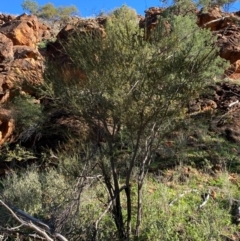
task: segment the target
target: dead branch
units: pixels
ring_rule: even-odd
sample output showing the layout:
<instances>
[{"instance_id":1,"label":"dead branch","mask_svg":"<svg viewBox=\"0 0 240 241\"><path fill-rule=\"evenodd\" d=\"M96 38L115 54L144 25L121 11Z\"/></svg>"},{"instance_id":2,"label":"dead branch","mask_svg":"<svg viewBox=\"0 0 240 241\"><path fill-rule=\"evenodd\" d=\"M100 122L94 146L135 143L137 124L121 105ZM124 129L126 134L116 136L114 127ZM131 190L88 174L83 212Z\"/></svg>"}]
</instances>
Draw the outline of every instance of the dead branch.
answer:
<instances>
[{"instance_id":1,"label":"dead branch","mask_svg":"<svg viewBox=\"0 0 240 241\"><path fill-rule=\"evenodd\" d=\"M35 231L35 232L46 240L49 241L54 241L54 239L50 236L54 236L60 241L68 241L65 237L60 234L56 233L53 235L47 234L50 233L50 229L51 230L49 226L48 225L33 217L21 210L14 207L11 207L4 202L5 201L0 200L0 204L8 210L14 219L18 221L21 225L18 228L22 226L30 229ZM17 228L15 228L11 229L14 230ZM10 229L9 229L10 232L12 230Z\"/></svg>"},{"instance_id":2,"label":"dead branch","mask_svg":"<svg viewBox=\"0 0 240 241\"><path fill-rule=\"evenodd\" d=\"M231 15L224 17L219 18L208 22L203 25L205 27L211 24L216 22L223 21L226 19L227 19L231 20L235 22L240 22L240 18L236 16L235 17L232 13Z\"/></svg>"},{"instance_id":3,"label":"dead branch","mask_svg":"<svg viewBox=\"0 0 240 241\"><path fill-rule=\"evenodd\" d=\"M229 104L228 107L231 107L236 104L240 102L239 101L240 100L235 101Z\"/></svg>"},{"instance_id":4,"label":"dead branch","mask_svg":"<svg viewBox=\"0 0 240 241\"><path fill-rule=\"evenodd\" d=\"M199 191L195 189L190 189L192 190L188 190L181 194L176 198L169 203L169 206L171 206L181 198L185 196L187 194L194 192L199 193Z\"/></svg>"},{"instance_id":5,"label":"dead branch","mask_svg":"<svg viewBox=\"0 0 240 241\"><path fill-rule=\"evenodd\" d=\"M6 203L1 200L0 199L0 204L6 208L11 214L14 219L15 219L21 224L25 227L28 228L32 229L42 236L48 241L55 241L50 237L49 237L47 233L43 230L35 225L30 221L31 222L27 222L17 216L14 212Z\"/></svg>"},{"instance_id":6,"label":"dead branch","mask_svg":"<svg viewBox=\"0 0 240 241\"><path fill-rule=\"evenodd\" d=\"M204 197L203 196L204 200L203 203L200 205L199 205L198 209L200 209L207 204L208 201L210 197L211 193L210 188L208 192L209 193L206 193Z\"/></svg>"}]
</instances>

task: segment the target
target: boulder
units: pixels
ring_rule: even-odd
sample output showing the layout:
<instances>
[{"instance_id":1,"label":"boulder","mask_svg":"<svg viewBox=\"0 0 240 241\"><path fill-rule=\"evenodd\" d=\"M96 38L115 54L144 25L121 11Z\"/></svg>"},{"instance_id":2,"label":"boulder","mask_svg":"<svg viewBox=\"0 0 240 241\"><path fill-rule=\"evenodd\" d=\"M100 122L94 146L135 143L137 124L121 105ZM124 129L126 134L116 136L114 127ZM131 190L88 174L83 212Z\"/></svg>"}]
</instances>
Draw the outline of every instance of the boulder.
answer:
<instances>
[{"instance_id":1,"label":"boulder","mask_svg":"<svg viewBox=\"0 0 240 241\"><path fill-rule=\"evenodd\" d=\"M148 40L150 39L151 33L154 29L158 21L158 16L160 16L164 10L164 8L152 7L148 8L150 9L144 11L145 13L145 17L139 16L139 27L145 29L144 34L144 38Z\"/></svg>"},{"instance_id":2,"label":"boulder","mask_svg":"<svg viewBox=\"0 0 240 241\"><path fill-rule=\"evenodd\" d=\"M7 62L8 62L12 60L13 60L13 44L12 40L5 36L4 34L0 33L0 63Z\"/></svg>"},{"instance_id":3,"label":"boulder","mask_svg":"<svg viewBox=\"0 0 240 241\"><path fill-rule=\"evenodd\" d=\"M217 31L226 27L232 22L231 19L227 18L223 18L227 16L227 14L223 12L222 12L221 8L220 8L216 6L216 7L209 8L206 12L204 9L201 9L197 14L197 23L199 27L204 27L208 28L212 31ZM221 21L213 21L219 19Z\"/></svg>"},{"instance_id":4,"label":"boulder","mask_svg":"<svg viewBox=\"0 0 240 241\"><path fill-rule=\"evenodd\" d=\"M4 23L12 21L14 18L15 20L15 16L6 14L0 14L0 25L4 24Z\"/></svg>"},{"instance_id":5,"label":"boulder","mask_svg":"<svg viewBox=\"0 0 240 241\"><path fill-rule=\"evenodd\" d=\"M98 36L103 38L107 35L104 29L104 25L106 21L106 18L101 17L94 19L86 19L74 18L60 31L56 37L56 42L50 42L47 46L46 57L56 65L61 67L62 72L61 76L64 80L68 80L70 76L80 80L83 82L85 81L86 77L85 73L79 69L74 69L71 65L72 61L64 50L63 46L69 39L75 33L79 34L83 36L87 34L87 33L91 33L93 37Z\"/></svg>"},{"instance_id":6,"label":"boulder","mask_svg":"<svg viewBox=\"0 0 240 241\"><path fill-rule=\"evenodd\" d=\"M228 28L220 30L218 33L218 39L217 41L220 48L220 56L225 59L230 61L231 65L232 64L238 60L240 59L240 27L239 27L235 25L232 25L228 27Z\"/></svg>"},{"instance_id":7,"label":"boulder","mask_svg":"<svg viewBox=\"0 0 240 241\"><path fill-rule=\"evenodd\" d=\"M39 41L43 41L50 40L54 37L51 31L51 29L47 24L39 22L39 24L38 37Z\"/></svg>"},{"instance_id":8,"label":"boulder","mask_svg":"<svg viewBox=\"0 0 240 241\"><path fill-rule=\"evenodd\" d=\"M4 24L0 26L0 33L2 33L12 40L13 44L16 45L24 45L28 46L35 47L39 39L38 34L39 26L37 17L32 15L22 14L16 18L11 21L9 21Z\"/></svg>"},{"instance_id":9,"label":"boulder","mask_svg":"<svg viewBox=\"0 0 240 241\"><path fill-rule=\"evenodd\" d=\"M13 46L14 59L18 59L29 58L37 59L39 58L41 59L39 51L35 48L27 46L18 45L14 45L16 46Z\"/></svg>"},{"instance_id":10,"label":"boulder","mask_svg":"<svg viewBox=\"0 0 240 241\"><path fill-rule=\"evenodd\" d=\"M1 108L0 113L0 146L5 142L9 140L9 139L13 133L15 127L14 125L14 121L12 117L11 116L11 112L8 110Z\"/></svg>"},{"instance_id":11,"label":"boulder","mask_svg":"<svg viewBox=\"0 0 240 241\"><path fill-rule=\"evenodd\" d=\"M231 64L231 65L225 72L225 73L228 77L229 78L233 80L239 80L240 78L240 60L237 60L235 63Z\"/></svg>"},{"instance_id":12,"label":"boulder","mask_svg":"<svg viewBox=\"0 0 240 241\"><path fill-rule=\"evenodd\" d=\"M56 41L54 43L50 43L47 47L48 57L49 57L56 60L65 56L62 46L63 43L68 41L69 37L73 34L77 32L83 35L87 33L92 33L100 36L104 38L106 35L106 33L104 29L104 25L106 21L106 18L100 17L99 18L93 19L87 19L73 18L69 23L65 25L57 35L56 37Z\"/></svg>"}]
</instances>

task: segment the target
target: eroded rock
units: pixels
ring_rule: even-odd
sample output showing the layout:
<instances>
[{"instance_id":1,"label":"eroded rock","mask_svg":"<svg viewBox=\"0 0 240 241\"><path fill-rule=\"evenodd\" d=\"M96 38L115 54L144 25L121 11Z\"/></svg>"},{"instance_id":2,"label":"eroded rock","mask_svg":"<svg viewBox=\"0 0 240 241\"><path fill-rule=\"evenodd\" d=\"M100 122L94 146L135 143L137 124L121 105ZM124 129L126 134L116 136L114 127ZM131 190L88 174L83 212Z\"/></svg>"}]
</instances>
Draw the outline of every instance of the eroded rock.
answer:
<instances>
[{"instance_id":1,"label":"eroded rock","mask_svg":"<svg viewBox=\"0 0 240 241\"><path fill-rule=\"evenodd\" d=\"M4 24L0 26L0 33L2 33L12 40L14 45L24 45L28 46L35 47L39 39L38 36L38 32L39 28L38 21L37 17L32 15L22 14L16 18L11 21L7 22Z\"/></svg>"},{"instance_id":2,"label":"eroded rock","mask_svg":"<svg viewBox=\"0 0 240 241\"><path fill-rule=\"evenodd\" d=\"M9 140L9 139L13 133L15 127L14 125L14 121L9 110L4 109L0 109L0 146L5 142Z\"/></svg>"},{"instance_id":3,"label":"eroded rock","mask_svg":"<svg viewBox=\"0 0 240 241\"><path fill-rule=\"evenodd\" d=\"M12 40L7 37L3 34L0 33L0 63L12 61L10 60L13 60L13 44Z\"/></svg>"}]
</instances>

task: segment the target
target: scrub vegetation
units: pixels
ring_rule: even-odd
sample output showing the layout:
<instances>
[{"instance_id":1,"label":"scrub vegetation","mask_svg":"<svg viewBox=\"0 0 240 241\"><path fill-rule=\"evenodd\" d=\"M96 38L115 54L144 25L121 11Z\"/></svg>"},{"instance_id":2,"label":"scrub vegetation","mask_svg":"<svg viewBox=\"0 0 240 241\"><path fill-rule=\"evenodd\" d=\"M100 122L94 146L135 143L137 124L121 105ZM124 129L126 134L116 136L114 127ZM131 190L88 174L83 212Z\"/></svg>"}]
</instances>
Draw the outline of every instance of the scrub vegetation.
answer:
<instances>
[{"instance_id":1,"label":"scrub vegetation","mask_svg":"<svg viewBox=\"0 0 240 241\"><path fill-rule=\"evenodd\" d=\"M236 240L240 239L238 208L240 201L239 173L240 169L240 148L238 144L229 142L208 128L208 121L211 117L211 111L194 116L189 114L188 109L190 101L201 96L223 71L227 64L218 55L215 37L209 30L197 27L195 15L188 11L189 1L177 1L172 7L165 10L151 35L146 36L146 32L139 29L138 16L134 9L123 6L108 13L105 26L106 36L97 31L89 31L84 34L76 29L63 44L62 50L68 61L59 68L59 63L48 60L44 75L44 83L36 88L42 103L34 104L30 97L16 97L14 105L19 117L18 121L21 133L16 147L6 145L1 149L0 159L13 163L6 176L1 179L1 208L0 231L7 240L34 240L34 235L45 240L95 240L156 240L177 241ZM44 7L39 8L34 1L24 1L23 7L33 13L43 17ZM59 115L65 116L72 128L58 128L50 122ZM49 143L41 146L38 141L43 136L47 136ZM175 14L175 7L181 10L180 13L188 12L188 14ZM64 75L67 66L70 70L71 75ZM62 17L54 14L48 17ZM216 3L211 1L203 6ZM76 77L78 71L82 73Z\"/></svg>"}]
</instances>

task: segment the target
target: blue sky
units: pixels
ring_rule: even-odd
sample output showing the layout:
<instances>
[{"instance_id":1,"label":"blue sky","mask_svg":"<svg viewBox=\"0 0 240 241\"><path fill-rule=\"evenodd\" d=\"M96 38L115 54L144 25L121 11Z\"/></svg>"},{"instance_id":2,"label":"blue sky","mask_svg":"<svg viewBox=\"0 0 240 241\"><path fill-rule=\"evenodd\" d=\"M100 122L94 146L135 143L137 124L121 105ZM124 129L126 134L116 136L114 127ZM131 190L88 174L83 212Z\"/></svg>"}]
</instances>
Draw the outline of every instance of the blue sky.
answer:
<instances>
[{"instance_id":1,"label":"blue sky","mask_svg":"<svg viewBox=\"0 0 240 241\"><path fill-rule=\"evenodd\" d=\"M108 11L121 6L125 4L137 10L138 13L144 15L144 10L150 7L155 6L160 6L160 0L84 0L56 0L36 0L40 6L50 2L57 6L64 6L75 5L79 9L81 17L88 17L86 16L97 15L101 11ZM22 0L2 0L0 4L0 12L5 13L16 14L20 14L24 12L21 6ZM236 11L240 10L240 3L238 2L231 6L230 11Z\"/></svg>"}]
</instances>

